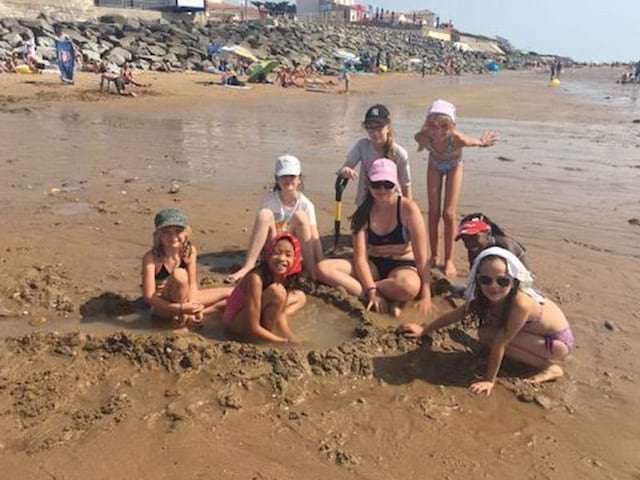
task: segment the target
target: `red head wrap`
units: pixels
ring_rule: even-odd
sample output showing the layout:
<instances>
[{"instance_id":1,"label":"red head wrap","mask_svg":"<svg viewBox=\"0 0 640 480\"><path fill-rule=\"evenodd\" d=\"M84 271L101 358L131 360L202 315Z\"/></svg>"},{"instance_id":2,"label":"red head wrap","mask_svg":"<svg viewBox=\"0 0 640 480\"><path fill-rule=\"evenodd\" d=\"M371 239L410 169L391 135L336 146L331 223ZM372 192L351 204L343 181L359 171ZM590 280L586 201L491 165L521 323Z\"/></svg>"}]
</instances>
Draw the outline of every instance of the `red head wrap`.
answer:
<instances>
[{"instance_id":1,"label":"red head wrap","mask_svg":"<svg viewBox=\"0 0 640 480\"><path fill-rule=\"evenodd\" d=\"M270 244L267 250L267 254L271 255L276 244L281 240L287 240L292 244L294 251L294 256L292 264L285 276L286 277L300 273L302 270L302 253L300 243L296 236L287 232L282 232L275 237Z\"/></svg>"}]
</instances>

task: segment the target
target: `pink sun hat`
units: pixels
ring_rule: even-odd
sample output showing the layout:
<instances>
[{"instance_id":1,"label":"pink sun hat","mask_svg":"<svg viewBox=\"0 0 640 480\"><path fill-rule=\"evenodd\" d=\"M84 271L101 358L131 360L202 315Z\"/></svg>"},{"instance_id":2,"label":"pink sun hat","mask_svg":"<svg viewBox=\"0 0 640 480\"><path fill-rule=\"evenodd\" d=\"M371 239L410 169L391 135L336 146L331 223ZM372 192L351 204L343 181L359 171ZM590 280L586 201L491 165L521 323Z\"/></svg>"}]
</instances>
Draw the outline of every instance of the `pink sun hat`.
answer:
<instances>
[{"instance_id":1,"label":"pink sun hat","mask_svg":"<svg viewBox=\"0 0 640 480\"><path fill-rule=\"evenodd\" d=\"M441 99L437 99L439 100L434 101L429 110L428 115L437 114L444 115L448 116L455 124L456 118L456 107L451 103Z\"/></svg>"},{"instance_id":2,"label":"pink sun hat","mask_svg":"<svg viewBox=\"0 0 640 480\"><path fill-rule=\"evenodd\" d=\"M397 166L395 162L387 158L379 158L381 159L374 160L369 167L368 176L370 182L389 181L398 186L398 181Z\"/></svg>"}]
</instances>

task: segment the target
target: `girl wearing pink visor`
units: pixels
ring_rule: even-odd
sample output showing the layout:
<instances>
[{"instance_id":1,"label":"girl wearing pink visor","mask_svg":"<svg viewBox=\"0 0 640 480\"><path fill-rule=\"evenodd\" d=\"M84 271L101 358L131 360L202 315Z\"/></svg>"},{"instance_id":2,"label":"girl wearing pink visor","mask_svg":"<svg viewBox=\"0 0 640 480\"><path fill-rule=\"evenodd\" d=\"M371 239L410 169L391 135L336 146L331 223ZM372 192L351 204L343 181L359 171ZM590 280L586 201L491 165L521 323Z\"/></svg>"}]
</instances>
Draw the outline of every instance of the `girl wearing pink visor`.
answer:
<instances>
[{"instance_id":1,"label":"girl wearing pink visor","mask_svg":"<svg viewBox=\"0 0 640 480\"><path fill-rule=\"evenodd\" d=\"M432 105L421 129L415 136L419 152L423 150L429 151L427 177L429 239L432 256L429 263L431 268L438 266L438 243L439 223L442 215L444 222L444 273L449 277L454 277L458 274L453 261L454 247L454 239L456 235L456 212L459 200L463 177L462 151L463 147L488 147L493 145L497 138L494 132L486 131L480 139L468 137L456 129L456 109L454 105L444 100L436 100ZM444 193L444 206L442 201L443 179L445 184Z\"/></svg>"},{"instance_id":2,"label":"girl wearing pink visor","mask_svg":"<svg viewBox=\"0 0 640 480\"><path fill-rule=\"evenodd\" d=\"M425 313L431 308L430 283L430 273L427 267L428 254L426 229L420 209L414 201L397 193L398 179L396 162L382 157L372 162L368 171L368 189L366 197L351 218L354 252L353 260L339 259L328 259L318 263L316 275L318 280L332 286L343 286L350 294L365 298L368 309L380 312L388 312L395 316L401 315L400 305L419 297L421 311Z\"/></svg>"},{"instance_id":3,"label":"girl wearing pink visor","mask_svg":"<svg viewBox=\"0 0 640 480\"><path fill-rule=\"evenodd\" d=\"M271 242L265 252L264 261L254 268L242 278L229 297L223 316L225 331L235 336L245 337L283 343L296 341L289 327L288 317L302 308L306 301L305 294L299 290L290 290L288 284L291 276L299 274L302 270L302 256L300 243L294 235L285 232L277 235Z\"/></svg>"}]
</instances>

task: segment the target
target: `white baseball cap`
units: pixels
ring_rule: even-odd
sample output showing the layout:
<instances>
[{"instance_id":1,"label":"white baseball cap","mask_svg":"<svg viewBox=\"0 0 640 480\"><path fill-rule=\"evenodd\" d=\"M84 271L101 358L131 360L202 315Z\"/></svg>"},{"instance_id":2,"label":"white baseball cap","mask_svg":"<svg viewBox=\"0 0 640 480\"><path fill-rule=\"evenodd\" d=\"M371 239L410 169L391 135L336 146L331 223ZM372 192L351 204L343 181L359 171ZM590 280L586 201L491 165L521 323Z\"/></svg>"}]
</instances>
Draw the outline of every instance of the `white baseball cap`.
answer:
<instances>
[{"instance_id":1,"label":"white baseball cap","mask_svg":"<svg viewBox=\"0 0 640 480\"><path fill-rule=\"evenodd\" d=\"M275 166L275 176L278 177L288 175L292 175L299 176L301 173L301 166L300 162L297 157L289 154L278 157Z\"/></svg>"},{"instance_id":2,"label":"white baseball cap","mask_svg":"<svg viewBox=\"0 0 640 480\"><path fill-rule=\"evenodd\" d=\"M437 114L448 116L455 124L456 118L456 107L451 103L441 99L437 99L439 100L434 101L429 110L428 115Z\"/></svg>"}]
</instances>

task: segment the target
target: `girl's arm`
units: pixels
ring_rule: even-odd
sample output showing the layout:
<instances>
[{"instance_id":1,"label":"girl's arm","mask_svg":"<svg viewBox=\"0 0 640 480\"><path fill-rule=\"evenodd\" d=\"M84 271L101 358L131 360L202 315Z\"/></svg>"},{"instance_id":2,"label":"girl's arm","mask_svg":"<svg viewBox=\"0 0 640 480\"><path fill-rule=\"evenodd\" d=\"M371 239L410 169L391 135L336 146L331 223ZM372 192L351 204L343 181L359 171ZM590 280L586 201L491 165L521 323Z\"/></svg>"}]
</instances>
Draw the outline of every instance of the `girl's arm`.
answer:
<instances>
[{"instance_id":1,"label":"girl's arm","mask_svg":"<svg viewBox=\"0 0 640 480\"><path fill-rule=\"evenodd\" d=\"M403 201L402 203L405 207L405 212L408 228L411 238L411 243L414 257L418 273L422 282L420 298L421 298L420 307L421 313L426 314L432 305L430 289L431 275L428 265L429 252L428 251L428 243L425 223L419 208L415 202L411 201Z\"/></svg>"},{"instance_id":2,"label":"girl's arm","mask_svg":"<svg viewBox=\"0 0 640 480\"><path fill-rule=\"evenodd\" d=\"M454 132L455 142L458 147L488 147L494 145L498 139L494 131L485 131L481 138L475 138L469 137L456 130Z\"/></svg>"},{"instance_id":3,"label":"girl's arm","mask_svg":"<svg viewBox=\"0 0 640 480\"><path fill-rule=\"evenodd\" d=\"M504 356L507 346L516 336L521 330L525 324L530 314L531 306L521 299L523 294L518 293L513 302L510 314L505 327L498 330L492 344L488 360L488 364L482 380L472 384L470 388L472 392L490 394L492 390Z\"/></svg>"},{"instance_id":4,"label":"girl's arm","mask_svg":"<svg viewBox=\"0 0 640 480\"><path fill-rule=\"evenodd\" d=\"M340 175L341 175L352 180L358 180L358 173L355 168L361 160L360 149L360 141L358 141L352 148L348 154L345 162L339 171Z\"/></svg>"},{"instance_id":5,"label":"girl's arm","mask_svg":"<svg viewBox=\"0 0 640 480\"><path fill-rule=\"evenodd\" d=\"M360 231L356 232L353 236L354 255L353 259L355 276L363 287L365 297L368 301L367 310L372 308L376 311L383 312L386 310L386 304L384 300L378 293L376 283L373 277L368 260L367 245L366 241L365 226Z\"/></svg>"},{"instance_id":6,"label":"girl's arm","mask_svg":"<svg viewBox=\"0 0 640 480\"><path fill-rule=\"evenodd\" d=\"M192 244L191 251L191 255L187 262L187 268L189 283L189 289L190 293L189 297L189 301L193 302L197 301L198 297L198 290L197 267L197 252L196 248Z\"/></svg>"},{"instance_id":7,"label":"girl's arm","mask_svg":"<svg viewBox=\"0 0 640 480\"><path fill-rule=\"evenodd\" d=\"M274 342L284 343L289 342L287 338L281 337L261 326L263 285L262 279L255 273L250 273L243 279L241 285L237 288L246 288L247 308L249 320L249 334L261 339Z\"/></svg>"},{"instance_id":8,"label":"girl's arm","mask_svg":"<svg viewBox=\"0 0 640 480\"><path fill-rule=\"evenodd\" d=\"M146 303L157 311L160 315L167 316L173 316L182 314L183 305L179 303L171 303L156 295L157 286L155 280L155 260L152 252L147 252L142 259L142 283L143 297Z\"/></svg>"},{"instance_id":9,"label":"girl's arm","mask_svg":"<svg viewBox=\"0 0 640 480\"><path fill-rule=\"evenodd\" d=\"M401 325L400 330L403 333L407 334L408 337L421 337L430 335L433 332L463 320L466 314L466 305L463 305L446 314L441 316L429 324L417 325L419 324L407 323Z\"/></svg>"}]
</instances>

